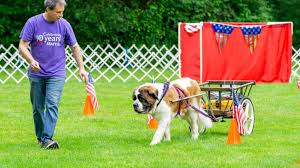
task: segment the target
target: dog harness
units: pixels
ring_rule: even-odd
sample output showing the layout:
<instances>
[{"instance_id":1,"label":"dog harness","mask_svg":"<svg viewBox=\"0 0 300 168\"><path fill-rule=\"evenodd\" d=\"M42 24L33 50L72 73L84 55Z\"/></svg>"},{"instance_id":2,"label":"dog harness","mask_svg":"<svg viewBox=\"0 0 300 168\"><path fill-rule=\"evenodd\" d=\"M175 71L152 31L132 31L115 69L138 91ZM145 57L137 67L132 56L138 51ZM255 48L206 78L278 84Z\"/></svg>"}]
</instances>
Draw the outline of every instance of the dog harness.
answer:
<instances>
[{"instance_id":1,"label":"dog harness","mask_svg":"<svg viewBox=\"0 0 300 168\"><path fill-rule=\"evenodd\" d=\"M168 81L164 83L163 92L162 91L162 96L157 104L157 106L156 106L157 108L163 99L169 88L170 82Z\"/></svg>"},{"instance_id":2,"label":"dog harness","mask_svg":"<svg viewBox=\"0 0 300 168\"><path fill-rule=\"evenodd\" d=\"M199 109L194 106L190 104L188 98L187 100L183 100L183 99L180 93L182 93L186 98L187 96L182 89L178 88L180 87L173 86L176 91L178 95L179 99L178 112L177 110L176 116L180 116L181 112L180 106L181 108L181 104L183 101L187 101L187 103L185 107L183 108L185 109L190 107L204 116L213 119L211 120L215 120L213 118L204 112L203 111L202 109Z\"/></svg>"},{"instance_id":3,"label":"dog harness","mask_svg":"<svg viewBox=\"0 0 300 168\"><path fill-rule=\"evenodd\" d=\"M189 103L189 100L183 100L183 98L180 93L182 93L186 98L187 96L181 88L180 90L180 88L173 85L173 86L177 93L180 101L179 100L179 105L178 110L176 114L176 116L180 116L181 112L180 106L183 101L187 101L187 103L185 107L183 108L186 109L190 107L204 116L213 119L211 120L216 120L204 112L203 111L203 110L197 108ZM170 82L168 81L164 83L162 95L158 102L154 111L152 112L156 111L156 109L159 105L163 99L167 92L169 88L170 84Z\"/></svg>"}]
</instances>

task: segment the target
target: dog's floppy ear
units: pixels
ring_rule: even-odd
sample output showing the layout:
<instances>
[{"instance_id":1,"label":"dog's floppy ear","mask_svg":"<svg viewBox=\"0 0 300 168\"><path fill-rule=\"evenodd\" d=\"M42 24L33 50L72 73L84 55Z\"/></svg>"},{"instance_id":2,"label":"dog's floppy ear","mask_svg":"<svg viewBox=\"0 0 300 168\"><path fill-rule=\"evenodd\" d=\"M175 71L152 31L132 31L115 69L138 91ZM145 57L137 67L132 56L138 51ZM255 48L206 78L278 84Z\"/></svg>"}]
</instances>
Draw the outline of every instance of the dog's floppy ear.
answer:
<instances>
[{"instance_id":1,"label":"dog's floppy ear","mask_svg":"<svg viewBox=\"0 0 300 168\"><path fill-rule=\"evenodd\" d=\"M152 88L151 90L147 90L148 94L155 99L159 100L158 99L158 90L156 89L153 90Z\"/></svg>"},{"instance_id":2,"label":"dog's floppy ear","mask_svg":"<svg viewBox=\"0 0 300 168\"><path fill-rule=\"evenodd\" d=\"M155 87L151 86L145 86L141 88L140 87L139 92L143 94L143 92L145 96L148 97L153 98L151 99L157 100L158 98L158 91Z\"/></svg>"}]
</instances>

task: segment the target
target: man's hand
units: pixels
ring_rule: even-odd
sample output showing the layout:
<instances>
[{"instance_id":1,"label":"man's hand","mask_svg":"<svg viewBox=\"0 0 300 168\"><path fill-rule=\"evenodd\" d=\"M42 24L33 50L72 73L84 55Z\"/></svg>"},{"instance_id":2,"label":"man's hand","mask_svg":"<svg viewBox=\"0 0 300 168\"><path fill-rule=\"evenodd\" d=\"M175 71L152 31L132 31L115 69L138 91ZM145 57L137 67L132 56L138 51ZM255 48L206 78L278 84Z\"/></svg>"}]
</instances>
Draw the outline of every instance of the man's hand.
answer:
<instances>
[{"instance_id":1,"label":"man's hand","mask_svg":"<svg viewBox=\"0 0 300 168\"><path fill-rule=\"evenodd\" d=\"M33 72L37 72L40 71L40 67L38 62L34 60L30 63L31 68Z\"/></svg>"},{"instance_id":2,"label":"man's hand","mask_svg":"<svg viewBox=\"0 0 300 168\"><path fill-rule=\"evenodd\" d=\"M88 73L84 70L86 69L79 69L79 73L81 80L85 82L87 85L88 81Z\"/></svg>"},{"instance_id":3,"label":"man's hand","mask_svg":"<svg viewBox=\"0 0 300 168\"><path fill-rule=\"evenodd\" d=\"M22 55L30 65L31 68L33 72L39 72L41 69L39 65L39 61L38 63L32 56L28 49L29 44L30 42L25 41L21 39L20 38L19 46L19 50Z\"/></svg>"},{"instance_id":4,"label":"man's hand","mask_svg":"<svg viewBox=\"0 0 300 168\"><path fill-rule=\"evenodd\" d=\"M84 68L82 56L80 47L77 42L75 45L71 46L72 51L73 55L74 59L75 57L76 62L79 67L79 74L82 81L85 81L86 85L88 82L88 74L85 70Z\"/></svg>"}]
</instances>

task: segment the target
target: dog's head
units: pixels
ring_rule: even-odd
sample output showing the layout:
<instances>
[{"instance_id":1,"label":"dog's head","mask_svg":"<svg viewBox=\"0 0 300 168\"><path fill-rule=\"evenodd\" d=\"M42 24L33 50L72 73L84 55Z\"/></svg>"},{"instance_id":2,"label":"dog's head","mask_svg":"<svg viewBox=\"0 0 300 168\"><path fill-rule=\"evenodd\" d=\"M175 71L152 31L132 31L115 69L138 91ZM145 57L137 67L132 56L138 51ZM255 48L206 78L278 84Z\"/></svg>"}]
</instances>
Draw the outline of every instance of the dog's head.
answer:
<instances>
[{"instance_id":1,"label":"dog's head","mask_svg":"<svg viewBox=\"0 0 300 168\"><path fill-rule=\"evenodd\" d=\"M150 84L148 85L143 85L139 87L133 91L133 106L134 110L138 113L147 113L151 111L155 106L156 102L158 99L158 91L156 87Z\"/></svg>"}]
</instances>

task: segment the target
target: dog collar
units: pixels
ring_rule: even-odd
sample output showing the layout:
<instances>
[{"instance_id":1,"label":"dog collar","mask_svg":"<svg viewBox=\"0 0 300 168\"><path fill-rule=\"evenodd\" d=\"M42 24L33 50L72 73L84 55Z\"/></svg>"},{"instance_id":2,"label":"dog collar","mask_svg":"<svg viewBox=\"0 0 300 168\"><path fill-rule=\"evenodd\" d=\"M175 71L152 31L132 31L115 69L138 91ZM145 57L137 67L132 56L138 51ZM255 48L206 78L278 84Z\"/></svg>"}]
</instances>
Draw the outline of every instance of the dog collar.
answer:
<instances>
[{"instance_id":1,"label":"dog collar","mask_svg":"<svg viewBox=\"0 0 300 168\"><path fill-rule=\"evenodd\" d=\"M158 102L156 107L158 107L161 102L163 99L169 88L170 82L168 81L164 83L164 85L162 95L159 101L160 102Z\"/></svg>"}]
</instances>

